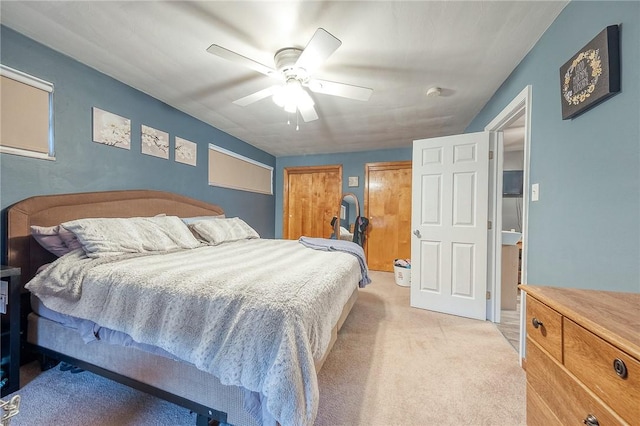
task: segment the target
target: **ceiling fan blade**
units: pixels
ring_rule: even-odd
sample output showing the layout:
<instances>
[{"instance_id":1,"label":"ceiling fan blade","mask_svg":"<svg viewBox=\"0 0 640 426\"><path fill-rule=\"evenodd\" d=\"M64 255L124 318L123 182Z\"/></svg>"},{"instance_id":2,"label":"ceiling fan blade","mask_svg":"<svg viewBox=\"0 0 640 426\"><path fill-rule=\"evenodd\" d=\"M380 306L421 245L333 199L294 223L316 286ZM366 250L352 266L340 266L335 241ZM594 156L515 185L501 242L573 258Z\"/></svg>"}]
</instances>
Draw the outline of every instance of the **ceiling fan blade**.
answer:
<instances>
[{"instance_id":1,"label":"ceiling fan blade","mask_svg":"<svg viewBox=\"0 0 640 426\"><path fill-rule=\"evenodd\" d=\"M319 66L323 64L326 60L342 43L341 41L322 28L318 28L309 42L298 59L295 66L305 69L310 76Z\"/></svg>"},{"instance_id":2,"label":"ceiling fan blade","mask_svg":"<svg viewBox=\"0 0 640 426\"><path fill-rule=\"evenodd\" d=\"M207 47L207 52L220 57L239 64L269 76L275 75L278 73L273 69L246 57L222 47L214 44L212 44L208 49Z\"/></svg>"},{"instance_id":3,"label":"ceiling fan blade","mask_svg":"<svg viewBox=\"0 0 640 426\"><path fill-rule=\"evenodd\" d=\"M308 122L316 120L319 118L313 104L307 104L303 105L298 105L298 110L299 110L302 117L305 122Z\"/></svg>"},{"instance_id":4,"label":"ceiling fan blade","mask_svg":"<svg viewBox=\"0 0 640 426\"><path fill-rule=\"evenodd\" d=\"M275 86L270 87L262 90L249 95L234 101L233 103L240 106L246 106L263 99L272 95L273 95Z\"/></svg>"},{"instance_id":5,"label":"ceiling fan blade","mask_svg":"<svg viewBox=\"0 0 640 426\"><path fill-rule=\"evenodd\" d=\"M311 91L316 93L325 94L363 101L368 101L373 93L373 89L364 87L322 80L312 79L307 85Z\"/></svg>"}]
</instances>

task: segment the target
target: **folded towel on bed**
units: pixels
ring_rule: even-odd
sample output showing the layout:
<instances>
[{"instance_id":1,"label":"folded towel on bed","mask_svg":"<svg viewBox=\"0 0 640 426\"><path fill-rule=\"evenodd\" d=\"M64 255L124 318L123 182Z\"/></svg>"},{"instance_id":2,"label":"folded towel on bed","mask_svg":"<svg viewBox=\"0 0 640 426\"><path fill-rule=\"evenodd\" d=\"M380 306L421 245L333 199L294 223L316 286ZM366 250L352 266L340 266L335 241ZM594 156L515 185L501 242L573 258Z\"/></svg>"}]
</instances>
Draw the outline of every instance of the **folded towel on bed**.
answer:
<instances>
[{"instance_id":1,"label":"folded towel on bed","mask_svg":"<svg viewBox=\"0 0 640 426\"><path fill-rule=\"evenodd\" d=\"M368 267L363 248L357 244L349 241L320 238L314 238L302 236L299 240L300 243L309 248L327 251L338 251L351 254L357 258L360 266L362 277L359 283L360 288L364 287L371 282L371 281L368 275Z\"/></svg>"}]
</instances>

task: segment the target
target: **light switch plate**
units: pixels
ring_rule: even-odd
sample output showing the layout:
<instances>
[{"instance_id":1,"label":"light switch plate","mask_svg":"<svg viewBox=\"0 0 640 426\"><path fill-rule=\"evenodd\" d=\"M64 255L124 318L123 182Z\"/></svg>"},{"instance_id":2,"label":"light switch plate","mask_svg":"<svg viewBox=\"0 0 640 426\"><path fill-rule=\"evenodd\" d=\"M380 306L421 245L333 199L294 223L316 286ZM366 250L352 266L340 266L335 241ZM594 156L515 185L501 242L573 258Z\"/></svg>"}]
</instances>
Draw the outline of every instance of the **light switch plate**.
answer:
<instances>
[{"instance_id":1,"label":"light switch plate","mask_svg":"<svg viewBox=\"0 0 640 426\"><path fill-rule=\"evenodd\" d=\"M358 176L349 176L348 181L348 186L351 187L358 187L359 185L359 181Z\"/></svg>"},{"instance_id":2,"label":"light switch plate","mask_svg":"<svg viewBox=\"0 0 640 426\"><path fill-rule=\"evenodd\" d=\"M539 184L537 183L533 184L532 183L531 192L531 200L534 201L538 201L539 199Z\"/></svg>"}]
</instances>

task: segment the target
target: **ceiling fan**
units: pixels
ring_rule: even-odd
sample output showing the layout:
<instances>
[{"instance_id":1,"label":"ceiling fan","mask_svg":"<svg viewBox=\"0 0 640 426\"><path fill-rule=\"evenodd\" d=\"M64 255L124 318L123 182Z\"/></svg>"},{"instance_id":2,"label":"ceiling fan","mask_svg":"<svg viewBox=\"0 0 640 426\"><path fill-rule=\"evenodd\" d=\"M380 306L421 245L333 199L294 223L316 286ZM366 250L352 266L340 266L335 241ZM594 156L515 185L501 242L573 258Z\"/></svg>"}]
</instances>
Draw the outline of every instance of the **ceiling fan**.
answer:
<instances>
[{"instance_id":1,"label":"ceiling fan","mask_svg":"<svg viewBox=\"0 0 640 426\"><path fill-rule=\"evenodd\" d=\"M304 50L291 47L284 48L277 51L274 56L275 68L271 68L246 57L215 44L208 47L207 52L239 64L278 80L279 83L232 102L240 106L246 106L267 97L272 96L274 102L288 112L293 113L299 112L305 122L313 121L318 119L313 100L306 89L312 92L336 96L363 101L368 101L373 91L369 88L312 78L313 74L341 44L341 41L322 28L318 28Z\"/></svg>"}]
</instances>

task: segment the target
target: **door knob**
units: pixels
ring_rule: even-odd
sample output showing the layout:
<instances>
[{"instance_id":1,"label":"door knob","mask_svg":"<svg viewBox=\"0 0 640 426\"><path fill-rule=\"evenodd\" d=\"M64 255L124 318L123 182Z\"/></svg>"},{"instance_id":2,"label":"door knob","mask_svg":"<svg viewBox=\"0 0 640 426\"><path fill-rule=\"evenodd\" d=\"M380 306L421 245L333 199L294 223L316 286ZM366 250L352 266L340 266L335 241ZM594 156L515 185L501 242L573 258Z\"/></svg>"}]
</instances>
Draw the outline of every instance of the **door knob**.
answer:
<instances>
[{"instance_id":1,"label":"door knob","mask_svg":"<svg viewBox=\"0 0 640 426\"><path fill-rule=\"evenodd\" d=\"M421 234L419 230L418 231L417 229L413 231L413 233L416 237L421 238Z\"/></svg>"}]
</instances>

